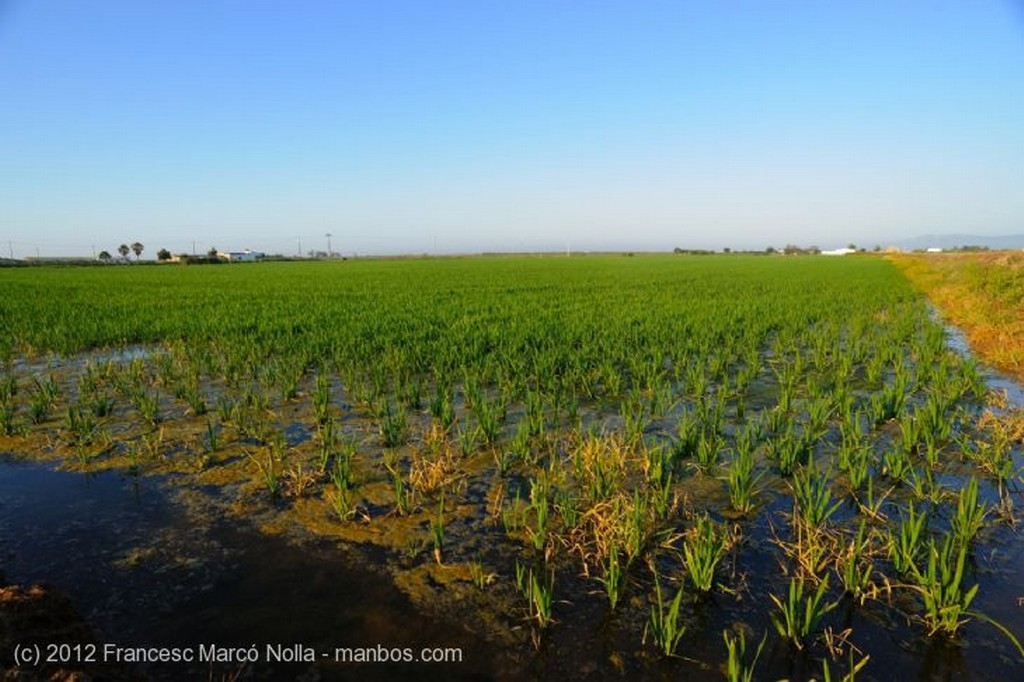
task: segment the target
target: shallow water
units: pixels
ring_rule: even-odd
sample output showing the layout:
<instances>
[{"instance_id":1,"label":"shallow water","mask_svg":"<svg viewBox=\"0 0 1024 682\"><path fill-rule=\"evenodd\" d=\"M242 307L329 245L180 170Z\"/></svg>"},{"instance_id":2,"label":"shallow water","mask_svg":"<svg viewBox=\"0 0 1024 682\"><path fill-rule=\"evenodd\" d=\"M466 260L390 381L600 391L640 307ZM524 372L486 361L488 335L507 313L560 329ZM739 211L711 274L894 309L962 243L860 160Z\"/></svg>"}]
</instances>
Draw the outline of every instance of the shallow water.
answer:
<instances>
[{"instance_id":1,"label":"shallow water","mask_svg":"<svg viewBox=\"0 0 1024 682\"><path fill-rule=\"evenodd\" d=\"M354 674L371 679L468 679L495 676L495 657L479 638L452 623L439 622L418 612L389 579L331 543L310 541L299 544L242 527L237 522L214 518L214 512L179 502L153 478L136 479L115 473L86 474L55 471L43 465L6 460L0 466L0 554L7 579L13 583L46 583L69 595L83 616L98 630L101 642L127 647L147 646L197 648L205 644L258 648L260 659L255 665L182 663L142 665L142 673L154 679L214 679L244 671L262 679L346 679ZM334 647L376 647L461 647L462 664L333 664ZM299 644L314 648L318 659L315 663L270 663L265 646Z\"/></svg>"}]
</instances>

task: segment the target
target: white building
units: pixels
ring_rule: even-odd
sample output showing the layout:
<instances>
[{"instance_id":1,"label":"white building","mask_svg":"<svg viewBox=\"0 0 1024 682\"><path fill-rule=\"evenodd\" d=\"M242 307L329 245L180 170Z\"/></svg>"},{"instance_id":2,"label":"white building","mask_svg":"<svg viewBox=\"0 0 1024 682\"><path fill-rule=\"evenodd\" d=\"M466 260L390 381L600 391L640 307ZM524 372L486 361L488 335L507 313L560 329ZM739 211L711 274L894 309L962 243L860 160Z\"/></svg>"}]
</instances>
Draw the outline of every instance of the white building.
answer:
<instances>
[{"instance_id":1,"label":"white building","mask_svg":"<svg viewBox=\"0 0 1024 682\"><path fill-rule=\"evenodd\" d=\"M832 250L824 250L820 252L821 255L832 256L842 256L847 255L852 253L856 253L856 249L845 247Z\"/></svg>"},{"instance_id":2,"label":"white building","mask_svg":"<svg viewBox=\"0 0 1024 682\"><path fill-rule=\"evenodd\" d=\"M254 262L260 260L266 256L263 252L254 251L246 248L245 250L236 252L217 252L218 258L231 262Z\"/></svg>"}]
</instances>

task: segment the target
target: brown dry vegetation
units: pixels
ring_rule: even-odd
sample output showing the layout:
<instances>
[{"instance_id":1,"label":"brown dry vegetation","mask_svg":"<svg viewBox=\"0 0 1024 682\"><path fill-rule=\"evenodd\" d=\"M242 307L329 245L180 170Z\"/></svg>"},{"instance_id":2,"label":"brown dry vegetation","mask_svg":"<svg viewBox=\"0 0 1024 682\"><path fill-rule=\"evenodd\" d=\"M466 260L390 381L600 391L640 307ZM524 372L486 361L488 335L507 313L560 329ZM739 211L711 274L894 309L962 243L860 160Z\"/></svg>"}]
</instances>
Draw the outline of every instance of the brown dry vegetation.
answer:
<instances>
[{"instance_id":1,"label":"brown dry vegetation","mask_svg":"<svg viewBox=\"0 0 1024 682\"><path fill-rule=\"evenodd\" d=\"M974 351L989 364L1024 379L1024 253L1015 252L909 255L890 256L892 260L916 286L923 290L947 320L964 330Z\"/></svg>"}]
</instances>

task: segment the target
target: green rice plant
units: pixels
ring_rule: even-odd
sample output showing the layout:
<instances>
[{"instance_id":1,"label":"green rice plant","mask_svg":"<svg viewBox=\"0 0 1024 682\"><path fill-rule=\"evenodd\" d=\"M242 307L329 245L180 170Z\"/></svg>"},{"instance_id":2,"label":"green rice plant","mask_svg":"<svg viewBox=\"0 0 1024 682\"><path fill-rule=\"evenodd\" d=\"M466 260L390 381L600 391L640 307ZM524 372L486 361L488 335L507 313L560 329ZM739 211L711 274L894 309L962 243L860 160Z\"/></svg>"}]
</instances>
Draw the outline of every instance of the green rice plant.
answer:
<instances>
[{"instance_id":1,"label":"green rice plant","mask_svg":"<svg viewBox=\"0 0 1024 682\"><path fill-rule=\"evenodd\" d=\"M115 405L115 398L105 390L98 389L88 394L86 398L87 407L96 418L103 418L111 415Z\"/></svg>"},{"instance_id":2,"label":"green rice plant","mask_svg":"<svg viewBox=\"0 0 1024 682\"><path fill-rule=\"evenodd\" d=\"M896 418L902 414L906 405L907 383L899 374L893 384L888 384L881 390L871 395L869 401L871 417L875 424L879 425Z\"/></svg>"},{"instance_id":3,"label":"green rice plant","mask_svg":"<svg viewBox=\"0 0 1024 682\"><path fill-rule=\"evenodd\" d=\"M689 365L686 370L686 378L685 382L687 389L692 396L696 399L703 397L709 386L709 380L706 374L704 363L696 362Z\"/></svg>"},{"instance_id":4,"label":"green rice plant","mask_svg":"<svg viewBox=\"0 0 1024 682\"><path fill-rule=\"evenodd\" d=\"M625 511L624 540L624 550L630 564L642 554L648 543L652 531L649 512L648 497L638 489L634 489L632 496L623 506ZM618 500L623 500L620 496Z\"/></svg>"},{"instance_id":5,"label":"green rice plant","mask_svg":"<svg viewBox=\"0 0 1024 682\"><path fill-rule=\"evenodd\" d=\"M769 595L778 610L770 615L777 632L800 650L809 643L809 639L817 630L821 619L838 605L839 601L829 603L823 601L828 588L828 580L827 575L813 594L804 594L805 584L802 579L790 578L788 592L785 601L773 594Z\"/></svg>"},{"instance_id":6,"label":"green rice plant","mask_svg":"<svg viewBox=\"0 0 1024 682\"><path fill-rule=\"evenodd\" d=\"M830 399L826 398L819 398L808 403L808 417L807 426L808 430L814 433L818 433L824 430L827 422L831 417L835 409Z\"/></svg>"},{"instance_id":7,"label":"green rice plant","mask_svg":"<svg viewBox=\"0 0 1024 682\"><path fill-rule=\"evenodd\" d=\"M382 446L387 447L394 447L405 443L408 437L407 420L405 411L400 407L392 407L391 401L386 401L383 414L378 424L378 428L381 438Z\"/></svg>"},{"instance_id":8,"label":"green rice plant","mask_svg":"<svg viewBox=\"0 0 1024 682\"><path fill-rule=\"evenodd\" d=\"M473 561L468 564L472 583L480 590L484 590L497 580L497 574L492 572L487 572L485 567L481 561Z\"/></svg>"},{"instance_id":9,"label":"green rice plant","mask_svg":"<svg viewBox=\"0 0 1024 682\"><path fill-rule=\"evenodd\" d=\"M440 500L436 518L432 519L430 523L431 534L433 542L433 554L437 564L443 564L442 555L445 537L444 510L444 495L442 494Z\"/></svg>"},{"instance_id":10,"label":"green rice plant","mask_svg":"<svg viewBox=\"0 0 1024 682\"><path fill-rule=\"evenodd\" d=\"M838 682L855 682L857 673L864 668L870 659L870 656L865 656L858 661L854 661L854 652L852 646L849 652L849 665L847 671L840 677L834 677L827 659L822 660L823 670L822 668L823 682L831 682L835 679Z\"/></svg>"},{"instance_id":11,"label":"green rice plant","mask_svg":"<svg viewBox=\"0 0 1024 682\"><path fill-rule=\"evenodd\" d=\"M517 560L515 565L517 586L520 592L527 599L527 607L530 619L536 621L537 626L542 629L546 628L553 620L553 587L554 575L553 571L543 571L541 576L535 573L532 567L527 570Z\"/></svg>"},{"instance_id":12,"label":"green rice plant","mask_svg":"<svg viewBox=\"0 0 1024 682\"><path fill-rule=\"evenodd\" d=\"M456 416L450 393L450 388L446 385L439 381L435 387L435 394L430 403L430 410L431 414L441 425L443 430L447 432L451 429L455 422Z\"/></svg>"},{"instance_id":13,"label":"green rice plant","mask_svg":"<svg viewBox=\"0 0 1024 682\"><path fill-rule=\"evenodd\" d=\"M705 514L696 518L694 527L688 535L683 546L683 557L690 578L698 592L705 593L710 591L713 585L715 570L726 548L726 532Z\"/></svg>"},{"instance_id":14,"label":"green rice plant","mask_svg":"<svg viewBox=\"0 0 1024 682\"><path fill-rule=\"evenodd\" d=\"M987 506L979 501L979 486L976 477L971 477L960 491L958 497L956 510L950 522L951 529L955 537L962 545L967 546L971 543L985 523L985 518L988 512Z\"/></svg>"},{"instance_id":15,"label":"green rice plant","mask_svg":"<svg viewBox=\"0 0 1024 682\"><path fill-rule=\"evenodd\" d=\"M326 494L328 501L335 514L342 523L347 522L355 516L356 512L356 508L351 497L351 491L346 488L334 488L327 491Z\"/></svg>"},{"instance_id":16,"label":"green rice plant","mask_svg":"<svg viewBox=\"0 0 1024 682\"><path fill-rule=\"evenodd\" d=\"M861 445L848 448L844 445L840 447L839 463L840 469L846 473L852 491L860 490L871 479L871 465L874 459L873 451L869 445Z\"/></svg>"},{"instance_id":17,"label":"green rice plant","mask_svg":"<svg viewBox=\"0 0 1024 682\"><path fill-rule=\"evenodd\" d=\"M0 378L0 403L5 403L13 400L18 392L18 386L17 377L6 369L5 372ZM88 364L85 366L88 368Z\"/></svg>"},{"instance_id":18,"label":"green rice plant","mask_svg":"<svg viewBox=\"0 0 1024 682\"><path fill-rule=\"evenodd\" d=\"M890 447L884 450L881 459L882 466L881 471L882 475L886 476L894 483L898 485L905 482L910 473L913 469L913 465L909 453L901 443L897 443Z\"/></svg>"},{"instance_id":19,"label":"green rice plant","mask_svg":"<svg viewBox=\"0 0 1024 682\"><path fill-rule=\"evenodd\" d=\"M555 488L553 495L553 506L559 515L564 529L572 529L576 528L580 520L580 511L578 501L573 491L567 488Z\"/></svg>"},{"instance_id":20,"label":"green rice plant","mask_svg":"<svg viewBox=\"0 0 1024 682\"><path fill-rule=\"evenodd\" d=\"M807 432L798 435L791 421L785 432L767 440L767 456L775 462L780 474L787 477L792 476L799 464L810 460L814 449L814 437Z\"/></svg>"},{"instance_id":21,"label":"green rice plant","mask_svg":"<svg viewBox=\"0 0 1024 682\"><path fill-rule=\"evenodd\" d=\"M886 518L882 511L882 505L895 488L890 488L880 496L876 497L874 490L874 477L868 477L863 500L858 498L855 493L854 498L858 506L859 512L864 515L873 519L882 520Z\"/></svg>"},{"instance_id":22,"label":"green rice plant","mask_svg":"<svg viewBox=\"0 0 1024 682\"><path fill-rule=\"evenodd\" d=\"M545 476L540 476L531 480L528 510L533 512L534 526L527 525L526 529L536 551L540 553L545 550L547 543L549 528L548 520L550 507L548 497L549 487Z\"/></svg>"},{"instance_id":23,"label":"green rice plant","mask_svg":"<svg viewBox=\"0 0 1024 682\"><path fill-rule=\"evenodd\" d=\"M507 535L512 535L516 533L525 526L527 509L525 504L520 497L518 489L515 496L509 504L503 507L501 515L503 526Z\"/></svg>"},{"instance_id":24,"label":"green rice plant","mask_svg":"<svg viewBox=\"0 0 1024 682\"><path fill-rule=\"evenodd\" d=\"M862 518L855 535L836 558L836 569L846 593L862 604L871 593L874 565L870 549L870 539L866 533L866 520Z\"/></svg>"},{"instance_id":25,"label":"green rice plant","mask_svg":"<svg viewBox=\"0 0 1024 682\"><path fill-rule=\"evenodd\" d=\"M613 541L604 555L600 560L602 573L598 580L603 586L608 597L610 609L615 610L625 583L626 574L620 559L620 551Z\"/></svg>"},{"instance_id":26,"label":"green rice plant","mask_svg":"<svg viewBox=\"0 0 1024 682\"><path fill-rule=\"evenodd\" d=\"M545 431L545 414L544 401L540 391L528 390L525 397L524 406L525 412L524 419L521 423L528 437L540 437Z\"/></svg>"},{"instance_id":27,"label":"green rice plant","mask_svg":"<svg viewBox=\"0 0 1024 682\"><path fill-rule=\"evenodd\" d=\"M182 397L189 407L189 409L194 416L203 416L208 410L208 408L205 396L198 382L198 377L193 377L181 387Z\"/></svg>"},{"instance_id":28,"label":"green rice plant","mask_svg":"<svg viewBox=\"0 0 1024 682\"><path fill-rule=\"evenodd\" d=\"M728 630L722 632L727 651L726 681L731 682L751 682L754 678L754 670L767 638L767 633L763 636L753 657L748 663L746 659L746 642L744 630L738 628L738 636L731 636Z\"/></svg>"},{"instance_id":29,"label":"green rice plant","mask_svg":"<svg viewBox=\"0 0 1024 682\"><path fill-rule=\"evenodd\" d=\"M944 537L941 547L937 547L934 539L929 539L928 563L922 572L915 563L911 563L911 574L915 583L913 587L922 599L924 610L922 617L931 634L940 633L947 636L955 636L962 625L968 622L969 608L979 589L977 584L965 590L964 573L967 551L966 545L958 541L954 533L949 533Z\"/></svg>"},{"instance_id":30,"label":"green rice plant","mask_svg":"<svg viewBox=\"0 0 1024 682\"><path fill-rule=\"evenodd\" d=\"M337 449L339 437L337 430L336 423L333 419L328 418L325 422L317 422L317 458L320 471L326 473L331 459Z\"/></svg>"},{"instance_id":31,"label":"green rice plant","mask_svg":"<svg viewBox=\"0 0 1024 682\"><path fill-rule=\"evenodd\" d=\"M666 656L674 656L680 640L685 633L687 627L679 621L679 614L683 592L683 586L679 587L673 600L667 604L664 600L658 576L655 573L655 602L651 608L650 617L644 632L643 641L646 645L649 636L657 648Z\"/></svg>"},{"instance_id":32,"label":"green rice plant","mask_svg":"<svg viewBox=\"0 0 1024 682\"><path fill-rule=\"evenodd\" d=\"M28 412L30 420L33 424L38 424L48 419L56 403L59 393L59 389L54 377L48 375L42 378L38 376L33 377L33 386L29 394L29 407Z\"/></svg>"},{"instance_id":33,"label":"green rice plant","mask_svg":"<svg viewBox=\"0 0 1024 682\"><path fill-rule=\"evenodd\" d=\"M785 427L792 424L791 418L786 411L781 409L776 404L776 406L763 412L765 427L769 433L777 434L782 432Z\"/></svg>"},{"instance_id":34,"label":"green rice plant","mask_svg":"<svg viewBox=\"0 0 1024 682\"><path fill-rule=\"evenodd\" d=\"M404 476L398 463L386 462L385 465L391 474L392 478L392 488L394 496L395 506L394 508L396 513L401 516L408 514L412 506L411 495Z\"/></svg>"},{"instance_id":35,"label":"green rice plant","mask_svg":"<svg viewBox=\"0 0 1024 682\"><path fill-rule=\"evenodd\" d=\"M756 486L763 476L763 472L754 475L754 455L752 446L745 441L737 439L735 451L728 468L726 478L729 487L730 507L740 514L747 514L753 510L753 498Z\"/></svg>"},{"instance_id":36,"label":"green rice plant","mask_svg":"<svg viewBox=\"0 0 1024 682\"><path fill-rule=\"evenodd\" d=\"M135 407L143 421L153 427L161 421L161 416L159 410L159 394L155 391L150 391L143 389L139 389L132 394L132 401Z\"/></svg>"},{"instance_id":37,"label":"green rice plant","mask_svg":"<svg viewBox=\"0 0 1024 682\"><path fill-rule=\"evenodd\" d=\"M623 430L625 438L627 444L636 445L642 440L644 432L649 424L649 416L646 405L639 396L631 392L620 406L620 415L623 421Z\"/></svg>"},{"instance_id":38,"label":"green rice plant","mask_svg":"<svg viewBox=\"0 0 1024 682\"><path fill-rule=\"evenodd\" d=\"M65 413L64 426L65 430L68 435L68 442L74 446L86 446L92 444L98 429L98 423L90 411L81 409L78 405L69 405Z\"/></svg>"},{"instance_id":39,"label":"green rice plant","mask_svg":"<svg viewBox=\"0 0 1024 682\"><path fill-rule=\"evenodd\" d=\"M917 512L912 502L907 506L907 515L902 519L896 534L889 530L888 554L894 568L899 574L904 575L912 572L922 549L927 519L927 514L923 512Z\"/></svg>"},{"instance_id":40,"label":"green rice plant","mask_svg":"<svg viewBox=\"0 0 1024 682\"><path fill-rule=\"evenodd\" d=\"M497 401L489 401L480 397L472 409L477 421L477 431L484 444L490 445L496 442L500 437L503 423L506 416L506 408Z\"/></svg>"},{"instance_id":41,"label":"green rice plant","mask_svg":"<svg viewBox=\"0 0 1024 682\"><path fill-rule=\"evenodd\" d=\"M926 466L921 468L922 473L918 473L918 469L912 468L907 478L908 488L912 491L916 499L920 501L926 501L936 505L940 503L945 494L945 490L935 479L932 467Z\"/></svg>"},{"instance_id":42,"label":"green rice plant","mask_svg":"<svg viewBox=\"0 0 1024 682\"><path fill-rule=\"evenodd\" d=\"M278 464L271 447L265 448L265 461L262 461L250 452L246 451L246 455L251 461L255 463L266 487L272 498L277 498L281 491L281 485L280 476L278 472Z\"/></svg>"},{"instance_id":43,"label":"green rice plant","mask_svg":"<svg viewBox=\"0 0 1024 682\"><path fill-rule=\"evenodd\" d=\"M217 451L219 446L219 429L212 419L206 419L206 448L208 453L213 453Z\"/></svg>"},{"instance_id":44,"label":"green rice plant","mask_svg":"<svg viewBox=\"0 0 1024 682\"><path fill-rule=\"evenodd\" d=\"M462 454L468 457L477 450L480 433L479 427L468 428L470 427L463 428L460 424L456 428L456 441Z\"/></svg>"},{"instance_id":45,"label":"green rice plant","mask_svg":"<svg viewBox=\"0 0 1024 682\"><path fill-rule=\"evenodd\" d=\"M330 375L326 370L322 369L316 373L315 382L315 387L313 397L313 405L314 417L317 425L322 425L330 419L330 404L331 400L330 381Z\"/></svg>"},{"instance_id":46,"label":"green rice plant","mask_svg":"<svg viewBox=\"0 0 1024 682\"><path fill-rule=\"evenodd\" d=\"M17 407L13 399L9 398L0 403L0 434L7 436L12 436L17 434L19 430L16 417L17 411Z\"/></svg>"},{"instance_id":47,"label":"green rice plant","mask_svg":"<svg viewBox=\"0 0 1024 682\"><path fill-rule=\"evenodd\" d=\"M794 474L790 487L799 511L799 519L809 527L821 527L841 505L841 501L836 501L833 505L829 473L819 471L810 463L808 466Z\"/></svg>"},{"instance_id":48,"label":"green rice plant","mask_svg":"<svg viewBox=\"0 0 1024 682\"><path fill-rule=\"evenodd\" d=\"M677 436L673 446L673 456L676 461L696 457L698 445L701 439L701 429L700 422L692 410L684 410L681 414L677 423Z\"/></svg>"},{"instance_id":49,"label":"green rice plant","mask_svg":"<svg viewBox=\"0 0 1024 682\"><path fill-rule=\"evenodd\" d=\"M708 473L714 470L718 466L722 447L722 439L718 434L712 431L707 431L702 433L699 439L693 463L693 466L702 473Z\"/></svg>"}]
</instances>

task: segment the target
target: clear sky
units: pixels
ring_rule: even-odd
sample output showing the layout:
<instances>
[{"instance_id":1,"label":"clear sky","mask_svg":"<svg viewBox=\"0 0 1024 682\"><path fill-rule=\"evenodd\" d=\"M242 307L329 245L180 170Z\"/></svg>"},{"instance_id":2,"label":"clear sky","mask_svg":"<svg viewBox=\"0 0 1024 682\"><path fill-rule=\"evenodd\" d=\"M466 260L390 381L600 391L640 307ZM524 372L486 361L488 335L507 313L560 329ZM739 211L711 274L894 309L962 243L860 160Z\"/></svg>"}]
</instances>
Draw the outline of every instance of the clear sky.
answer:
<instances>
[{"instance_id":1,"label":"clear sky","mask_svg":"<svg viewBox=\"0 0 1024 682\"><path fill-rule=\"evenodd\" d=\"M0 0L0 239L21 255L89 254L139 240L150 257L158 250L255 249L288 253L331 245L345 254L575 249L763 248L768 245L872 245L927 233L1024 234L1024 4L1007 0L689 1L589 1L188 0Z\"/></svg>"}]
</instances>

